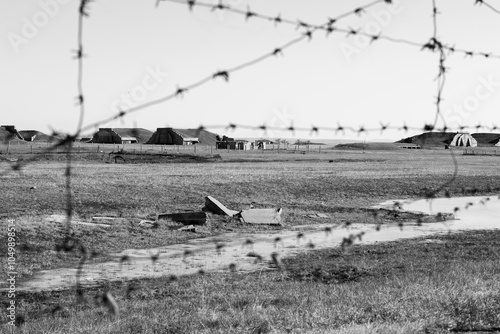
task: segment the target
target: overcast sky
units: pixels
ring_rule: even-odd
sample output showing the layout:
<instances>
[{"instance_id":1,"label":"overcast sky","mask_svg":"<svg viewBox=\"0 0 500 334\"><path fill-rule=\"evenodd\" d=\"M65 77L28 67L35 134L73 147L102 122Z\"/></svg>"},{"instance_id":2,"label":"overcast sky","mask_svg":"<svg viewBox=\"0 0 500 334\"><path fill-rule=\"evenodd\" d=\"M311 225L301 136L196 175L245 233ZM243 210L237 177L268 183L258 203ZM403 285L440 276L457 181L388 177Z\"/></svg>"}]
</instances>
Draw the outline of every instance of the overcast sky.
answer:
<instances>
[{"instance_id":1,"label":"overcast sky","mask_svg":"<svg viewBox=\"0 0 500 334\"><path fill-rule=\"evenodd\" d=\"M341 125L375 127L381 122L399 126L404 124L421 126L434 120L438 55L417 47L380 40L372 44L338 33L326 38L324 32L317 32L311 41L305 41L292 47L279 56L231 75L228 83L219 78L178 98L129 115L122 121L109 122L105 127L141 127L153 130L165 126L183 128L234 123L288 127L292 121L296 127ZM302 30L253 18L246 22L243 16L196 7L191 13L185 5L163 2L156 8L154 0L97 0L89 5L90 17L84 20L84 89L87 109L84 125L112 116L121 108L160 98L183 86L197 81L217 71L238 65L268 52L300 35ZM0 89L0 124L12 124L21 129L75 131L79 110L75 102L77 67L71 51L77 48L78 0L1 0L0 5ZM500 125L500 59L469 58L457 54L448 56L446 63L449 69L443 96L443 109L448 125L467 124ZM499 54L500 15L483 6L475 6L472 0L436 0L439 8L438 38L455 47ZM392 5L378 4L362 15L339 21L337 27L351 27L372 33L380 29L384 35L426 43L432 35L432 0L399 0ZM370 1L337 0L229 0L224 3L243 10L249 6L255 12L319 24ZM398 138L408 136L403 132L373 133L368 138ZM262 131L239 131L234 135L258 137L263 135ZM341 134L319 132L321 138L342 138ZM292 137L288 132L270 132L267 136ZM492 4L500 7L500 0L489 0ZM296 137L308 137L308 133L297 133ZM217 0L204 0L215 4Z\"/></svg>"}]
</instances>

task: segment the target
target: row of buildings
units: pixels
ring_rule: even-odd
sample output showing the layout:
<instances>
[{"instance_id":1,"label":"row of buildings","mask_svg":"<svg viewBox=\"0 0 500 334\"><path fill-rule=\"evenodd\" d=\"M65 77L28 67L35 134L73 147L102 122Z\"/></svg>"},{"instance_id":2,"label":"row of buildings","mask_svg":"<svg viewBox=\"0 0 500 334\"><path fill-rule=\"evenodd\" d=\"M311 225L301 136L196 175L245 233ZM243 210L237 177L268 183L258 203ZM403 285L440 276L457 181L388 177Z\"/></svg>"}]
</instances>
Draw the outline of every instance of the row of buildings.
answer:
<instances>
[{"instance_id":1,"label":"row of buildings","mask_svg":"<svg viewBox=\"0 0 500 334\"><path fill-rule=\"evenodd\" d=\"M140 128L101 128L91 136L79 138L78 141L89 143L112 144L135 144L168 145L203 145L214 146L219 149L245 150L260 149L265 149L267 145L275 143L271 140L263 139L252 141L241 139L230 138L225 136L221 137L219 135L203 129L187 129L159 128L154 132ZM18 131L13 125L4 125L0 127L0 137L9 140L17 140L29 142L46 141L51 141L58 138L46 135L38 131L31 130L25 131ZM4 137L1 133L5 133Z\"/></svg>"},{"instance_id":2,"label":"row of buildings","mask_svg":"<svg viewBox=\"0 0 500 334\"><path fill-rule=\"evenodd\" d=\"M272 141L264 139L253 141L231 138L225 136L221 137L219 135L203 129L188 129L158 128L154 133L145 129L111 128L101 128L91 137L80 139L85 142L100 143L125 144L141 143L155 145L205 145L214 146L220 149L251 150L254 149L265 149L267 144L272 144Z\"/></svg>"}]
</instances>

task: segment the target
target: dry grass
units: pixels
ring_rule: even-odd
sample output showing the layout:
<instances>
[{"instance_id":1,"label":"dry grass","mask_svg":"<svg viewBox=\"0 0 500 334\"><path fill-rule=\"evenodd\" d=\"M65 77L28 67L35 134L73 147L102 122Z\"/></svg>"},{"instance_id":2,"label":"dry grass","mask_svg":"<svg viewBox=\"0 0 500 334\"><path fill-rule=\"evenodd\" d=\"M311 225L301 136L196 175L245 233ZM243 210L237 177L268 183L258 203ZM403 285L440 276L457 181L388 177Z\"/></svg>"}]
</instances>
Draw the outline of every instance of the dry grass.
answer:
<instances>
[{"instance_id":1,"label":"dry grass","mask_svg":"<svg viewBox=\"0 0 500 334\"><path fill-rule=\"evenodd\" d=\"M173 281L166 278L135 282L137 288L126 298L127 284L114 284L107 287L117 299L121 312L117 318L112 317L105 308L94 305L92 300L87 304L75 304L74 292L25 296L21 308L28 321L24 333L236 333L442 333L446 333L451 329L491 328L500 324L500 270L498 255L500 251L500 232L492 232L470 232L432 238L443 241L438 243L421 242L417 240L375 245L353 246L345 254L336 249L313 251L301 256L285 260L286 268L284 272L265 272L248 275L240 274L212 274ZM296 271L311 272L317 267L341 266L342 264L367 274L340 282L297 279ZM52 315L51 310L60 302L66 310ZM90 299L95 292L87 291Z\"/></svg>"},{"instance_id":2,"label":"dry grass","mask_svg":"<svg viewBox=\"0 0 500 334\"><path fill-rule=\"evenodd\" d=\"M27 318L26 333L236 333L302 333L306 332L371 333L441 331L458 326L494 325L498 319L500 300L498 259L492 255L500 252L497 233L479 233L458 238L444 237L445 243L421 244L396 243L389 247L373 246L354 247L346 255L337 251L315 252L287 261L288 269L285 273L272 272L252 275L214 274L171 282L168 278L136 282L141 287L127 300L125 284L113 284L108 287L117 298L122 311L118 319L112 319L105 308L96 307L92 299L88 304L76 304L74 292L50 293L23 296L21 311ZM210 163L108 164L98 160L77 159L73 166L72 188L77 219L88 220L93 216L121 216L133 219L150 218L158 213L201 209L205 195L212 195L232 209L243 209L253 202L259 207L284 207L286 225L361 223L373 223L374 219L367 207L385 200L419 197L428 189L435 189L452 176L454 167L447 151L419 151L361 152L330 151L322 154L262 153L220 153L224 160ZM54 246L63 236L61 226L43 221L42 215L65 212L65 162L41 160L27 166L21 174L11 173L2 177L1 219L14 219L18 225L19 268L22 275L30 275L33 270L58 267L78 261L77 254L55 253ZM106 253L129 248L149 248L233 230L254 232L256 228L213 217L207 225L194 234L183 234L166 227L155 230L146 230L125 224L114 226L108 231L101 228L74 227L74 233L88 248ZM463 189L480 189L476 195L491 195L500 183L497 157L457 156L459 170L457 180L447 189L454 195L462 194ZM313 212L329 214L327 220L311 220L306 215ZM401 221L412 217L393 217L386 215L384 221ZM64 305L65 311L51 312L58 303ZM8 162L1 162L0 169L8 169ZM6 231L0 231L0 239L4 239ZM2 267L7 258L1 257Z\"/></svg>"}]
</instances>

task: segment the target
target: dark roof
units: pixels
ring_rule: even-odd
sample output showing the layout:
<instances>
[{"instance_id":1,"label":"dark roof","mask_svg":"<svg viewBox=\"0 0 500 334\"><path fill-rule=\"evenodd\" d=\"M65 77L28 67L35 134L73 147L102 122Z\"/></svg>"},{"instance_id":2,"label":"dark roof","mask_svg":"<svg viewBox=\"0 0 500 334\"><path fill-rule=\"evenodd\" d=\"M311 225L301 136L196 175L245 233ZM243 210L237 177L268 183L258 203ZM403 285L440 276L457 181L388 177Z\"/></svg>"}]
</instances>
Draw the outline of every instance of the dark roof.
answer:
<instances>
[{"instance_id":1,"label":"dark roof","mask_svg":"<svg viewBox=\"0 0 500 334\"><path fill-rule=\"evenodd\" d=\"M500 138L500 133L474 133L476 134L472 134L472 135L479 145L487 146L494 145L499 142Z\"/></svg>"},{"instance_id":2,"label":"dark roof","mask_svg":"<svg viewBox=\"0 0 500 334\"><path fill-rule=\"evenodd\" d=\"M183 138L187 139L187 138L191 139L192 138L198 138L199 143L203 145L215 145L217 141L217 134L211 132L206 130L201 129L172 129Z\"/></svg>"},{"instance_id":3,"label":"dark roof","mask_svg":"<svg viewBox=\"0 0 500 334\"><path fill-rule=\"evenodd\" d=\"M153 132L149 130L141 128L113 128L112 130L119 135L122 139L127 138L133 137L138 140L136 141L139 143L144 143L148 141L149 139L153 134ZM131 140L129 139L124 139L127 140Z\"/></svg>"},{"instance_id":4,"label":"dark roof","mask_svg":"<svg viewBox=\"0 0 500 334\"><path fill-rule=\"evenodd\" d=\"M18 140L18 142L21 138L15 129L16 128L10 127L1 126L0 129L0 140L1 142L5 142L13 140Z\"/></svg>"},{"instance_id":5,"label":"dark roof","mask_svg":"<svg viewBox=\"0 0 500 334\"><path fill-rule=\"evenodd\" d=\"M410 143L417 144L423 146L441 146L445 144L450 144L454 138L459 133L455 132L428 132L418 135L402 139L395 143ZM495 144L500 138L500 133L476 133L471 135L477 141L479 146L490 146Z\"/></svg>"},{"instance_id":6,"label":"dark roof","mask_svg":"<svg viewBox=\"0 0 500 334\"><path fill-rule=\"evenodd\" d=\"M18 132L22 138L26 141L30 141L33 137L33 141L40 142L50 142L58 139L57 137L45 134L45 133L35 130L19 130Z\"/></svg>"}]
</instances>

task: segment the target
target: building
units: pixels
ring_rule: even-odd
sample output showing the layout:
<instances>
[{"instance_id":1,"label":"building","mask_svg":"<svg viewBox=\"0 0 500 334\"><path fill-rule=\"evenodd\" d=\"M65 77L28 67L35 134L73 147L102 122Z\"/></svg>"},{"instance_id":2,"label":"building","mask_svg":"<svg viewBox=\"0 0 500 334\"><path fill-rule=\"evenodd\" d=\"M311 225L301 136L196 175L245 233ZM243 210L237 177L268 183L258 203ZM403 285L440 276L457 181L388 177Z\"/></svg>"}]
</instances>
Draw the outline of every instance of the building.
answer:
<instances>
[{"instance_id":1,"label":"building","mask_svg":"<svg viewBox=\"0 0 500 334\"><path fill-rule=\"evenodd\" d=\"M216 148L218 149L237 150L253 150L255 146L254 143L247 140L241 139L237 139L224 137L222 141L218 141L216 144Z\"/></svg>"},{"instance_id":2,"label":"building","mask_svg":"<svg viewBox=\"0 0 500 334\"><path fill-rule=\"evenodd\" d=\"M99 131L94 134L91 141L92 143L115 144L125 144L144 143L152 136L152 132L148 130L139 128L100 128Z\"/></svg>"},{"instance_id":3,"label":"building","mask_svg":"<svg viewBox=\"0 0 500 334\"><path fill-rule=\"evenodd\" d=\"M185 129L163 128L158 128L152 135L146 143L146 144L165 145L192 145L196 144L213 146L216 145L219 136L216 134L203 129Z\"/></svg>"},{"instance_id":4,"label":"building","mask_svg":"<svg viewBox=\"0 0 500 334\"><path fill-rule=\"evenodd\" d=\"M276 142L266 139L258 139L260 140L255 140L255 142L254 144L257 149L266 149L267 145L274 145L275 143Z\"/></svg>"}]
</instances>

